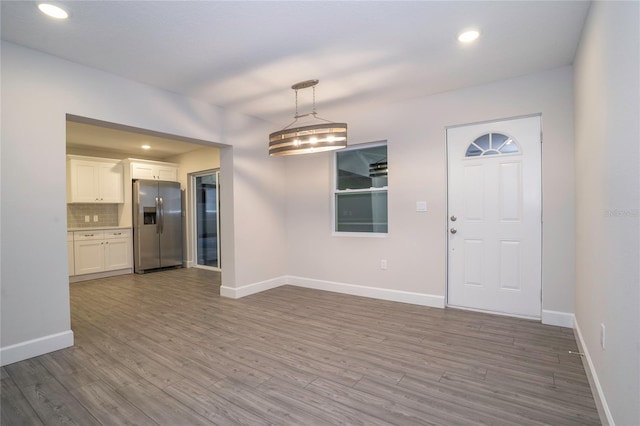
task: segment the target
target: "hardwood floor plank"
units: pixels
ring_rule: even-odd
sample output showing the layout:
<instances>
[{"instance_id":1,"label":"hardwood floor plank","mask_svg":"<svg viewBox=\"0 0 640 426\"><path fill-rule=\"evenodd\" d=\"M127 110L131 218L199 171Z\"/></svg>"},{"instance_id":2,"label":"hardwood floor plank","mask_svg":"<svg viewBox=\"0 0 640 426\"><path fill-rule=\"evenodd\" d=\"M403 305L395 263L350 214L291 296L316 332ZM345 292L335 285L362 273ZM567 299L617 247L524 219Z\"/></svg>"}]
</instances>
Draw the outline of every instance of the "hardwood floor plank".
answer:
<instances>
[{"instance_id":1,"label":"hardwood floor plank","mask_svg":"<svg viewBox=\"0 0 640 426\"><path fill-rule=\"evenodd\" d=\"M293 398L310 406L331 414L334 420L331 424L366 425L377 425L379 426L388 425L388 423L365 412L357 410L342 404L337 404L331 399L305 389L295 387L289 383L272 377L270 380L260 385L259 389L282 398Z\"/></svg>"},{"instance_id":2,"label":"hardwood floor plank","mask_svg":"<svg viewBox=\"0 0 640 426\"><path fill-rule=\"evenodd\" d=\"M436 423L447 425L467 425L490 424L499 424L505 421L494 416L490 412L482 411L476 408L470 409L442 398L421 395L419 392L415 392L402 387L379 382L368 378L364 378L354 387L377 396L414 409L423 413L424 417Z\"/></svg>"},{"instance_id":3,"label":"hardwood floor plank","mask_svg":"<svg viewBox=\"0 0 640 426\"><path fill-rule=\"evenodd\" d=\"M96 418L54 378L49 378L47 380L21 388L21 390L30 404L45 424L57 424L87 426L100 424Z\"/></svg>"},{"instance_id":4,"label":"hardwood floor plank","mask_svg":"<svg viewBox=\"0 0 640 426\"><path fill-rule=\"evenodd\" d=\"M257 426L270 424L268 421L237 405L219 396L215 393L192 382L185 380L169 386L164 389L165 392L192 409L202 416L219 425L236 425Z\"/></svg>"},{"instance_id":5,"label":"hardwood floor plank","mask_svg":"<svg viewBox=\"0 0 640 426\"><path fill-rule=\"evenodd\" d=\"M20 425L29 426L44 425L37 414L14 382L8 375L1 380L0 399L0 424L5 425Z\"/></svg>"},{"instance_id":6,"label":"hardwood floor plank","mask_svg":"<svg viewBox=\"0 0 640 426\"><path fill-rule=\"evenodd\" d=\"M0 370L0 380L5 380L3 379L9 378L8 372L6 371L5 367L1 367Z\"/></svg>"},{"instance_id":7,"label":"hardwood floor plank","mask_svg":"<svg viewBox=\"0 0 640 426\"><path fill-rule=\"evenodd\" d=\"M483 383L459 376L447 373L441 378L441 382L450 384L454 383L458 386L472 389L474 393L490 395L494 401L506 404L517 409L523 409L538 410L547 416L551 416L563 424L570 425L582 425L591 424L592 418L584 407L573 407L565 402L559 402L555 400L547 398L540 398L534 395L527 393L517 392L503 384L497 386L493 384Z\"/></svg>"},{"instance_id":8,"label":"hardwood floor plank","mask_svg":"<svg viewBox=\"0 0 640 426\"><path fill-rule=\"evenodd\" d=\"M103 424L132 425L158 425L151 419L108 386L98 381L78 388L71 392L73 396L85 406L98 421Z\"/></svg>"},{"instance_id":9,"label":"hardwood floor plank","mask_svg":"<svg viewBox=\"0 0 640 426\"><path fill-rule=\"evenodd\" d=\"M153 385L152 383L145 381L141 381L118 389L117 392L124 397L128 401L135 406L160 425L177 425L204 426L214 424L177 400Z\"/></svg>"},{"instance_id":10,"label":"hardwood floor plank","mask_svg":"<svg viewBox=\"0 0 640 426\"><path fill-rule=\"evenodd\" d=\"M435 425L439 423L424 418L424 414L418 411L393 402L388 400L360 390L348 387L319 378L306 388L311 391L336 402L379 418L392 424L413 425Z\"/></svg>"},{"instance_id":11,"label":"hardwood floor plank","mask_svg":"<svg viewBox=\"0 0 640 426\"><path fill-rule=\"evenodd\" d=\"M195 269L180 269L140 275L134 274L70 284L71 323L76 346L2 367L2 424L74 424L251 425L476 425L583 425L600 424L581 358L567 353L577 346L571 329L543 325L535 321L453 309L438 309L283 285L239 300L219 297L220 273Z\"/></svg>"},{"instance_id":12,"label":"hardwood floor plank","mask_svg":"<svg viewBox=\"0 0 640 426\"><path fill-rule=\"evenodd\" d=\"M293 404L284 404L280 401L261 392L232 380L224 380L208 389L221 397L252 412L262 418L273 424L282 425L324 424L323 420L301 410Z\"/></svg>"}]
</instances>

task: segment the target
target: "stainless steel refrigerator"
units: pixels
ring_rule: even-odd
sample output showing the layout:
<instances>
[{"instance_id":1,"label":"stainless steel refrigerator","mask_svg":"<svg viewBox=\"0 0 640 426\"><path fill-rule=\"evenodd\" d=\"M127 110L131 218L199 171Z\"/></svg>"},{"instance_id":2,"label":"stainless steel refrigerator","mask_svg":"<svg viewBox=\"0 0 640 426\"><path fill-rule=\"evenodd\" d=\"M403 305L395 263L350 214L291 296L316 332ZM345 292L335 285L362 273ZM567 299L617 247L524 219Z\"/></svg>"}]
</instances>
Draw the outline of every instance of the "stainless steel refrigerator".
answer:
<instances>
[{"instance_id":1,"label":"stainless steel refrigerator","mask_svg":"<svg viewBox=\"0 0 640 426\"><path fill-rule=\"evenodd\" d=\"M181 266L183 258L182 219L182 195L180 184L176 182L172 182L145 180L136 180L133 184L133 217L134 239L134 269L137 274L161 268Z\"/></svg>"}]
</instances>

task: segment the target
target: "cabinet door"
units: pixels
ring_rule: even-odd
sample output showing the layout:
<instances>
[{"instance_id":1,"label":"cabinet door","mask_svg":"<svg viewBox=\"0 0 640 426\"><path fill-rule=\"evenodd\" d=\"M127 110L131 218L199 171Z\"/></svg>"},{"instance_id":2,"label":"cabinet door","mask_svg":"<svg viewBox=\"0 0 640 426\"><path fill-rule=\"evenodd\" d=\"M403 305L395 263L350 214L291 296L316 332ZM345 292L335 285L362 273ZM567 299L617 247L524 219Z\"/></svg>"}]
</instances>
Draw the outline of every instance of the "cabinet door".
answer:
<instances>
[{"instance_id":1,"label":"cabinet door","mask_svg":"<svg viewBox=\"0 0 640 426\"><path fill-rule=\"evenodd\" d=\"M157 167L157 171L156 175L159 180L168 181L177 181L177 170L175 167L158 165Z\"/></svg>"},{"instance_id":2,"label":"cabinet door","mask_svg":"<svg viewBox=\"0 0 640 426\"><path fill-rule=\"evenodd\" d=\"M111 239L105 240L105 271L131 268L131 249L130 251L131 244L129 238L121 238L119 239Z\"/></svg>"},{"instance_id":3,"label":"cabinet door","mask_svg":"<svg viewBox=\"0 0 640 426\"><path fill-rule=\"evenodd\" d=\"M100 202L111 203L124 203L124 186L123 168L121 164L115 164L103 163L99 165L99 186Z\"/></svg>"},{"instance_id":4,"label":"cabinet door","mask_svg":"<svg viewBox=\"0 0 640 426\"><path fill-rule=\"evenodd\" d=\"M82 240L74 242L75 274L78 275L105 271L104 270L104 240L100 239L94 240Z\"/></svg>"},{"instance_id":5,"label":"cabinet door","mask_svg":"<svg viewBox=\"0 0 640 426\"><path fill-rule=\"evenodd\" d=\"M152 179L150 180L156 179L155 175L154 166L150 164L140 163L131 163L132 170L131 171L131 175L132 179Z\"/></svg>"},{"instance_id":6,"label":"cabinet door","mask_svg":"<svg viewBox=\"0 0 640 426\"><path fill-rule=\"evenodd\" d=\"M71 170L70 171L70 202L81 203L79 202L94 203L100 200L97 192L99 175L96 163L83 161L72 161L70 165Z\"/></svg>"},{"instance_id":7,"label":"cabinet door","mask_svg":"<svg viewBox=\"0 0 640 426\"><path fill-rule=\"evenodd\" d=\"M75 274L74 245L73 235L70 231L67 235L68 255L68 275L70 276L74 276Z\"/></svg>"}]
</instances>

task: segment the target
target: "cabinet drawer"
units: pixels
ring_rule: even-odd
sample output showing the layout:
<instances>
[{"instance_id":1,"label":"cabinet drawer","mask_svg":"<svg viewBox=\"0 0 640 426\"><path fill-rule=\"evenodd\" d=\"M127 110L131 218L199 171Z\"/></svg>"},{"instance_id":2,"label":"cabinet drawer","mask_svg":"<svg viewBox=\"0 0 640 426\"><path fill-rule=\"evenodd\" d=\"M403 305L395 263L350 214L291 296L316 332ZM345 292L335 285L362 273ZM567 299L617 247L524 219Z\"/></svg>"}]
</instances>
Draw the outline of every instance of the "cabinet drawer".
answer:
<instances>
[{"instance_id":1,"label":"cabinet drawer","mask_svg":"<svg viewBox=\"0 0 640 426\"><path fill-rule=\"evenodd\" d=\"M116 229L112 230L108 230L104 231L104 238L107 239L111 239L120 238L125 239L130 237L131 235L131 230L129 229Z\"/></svg>"},{"instance_id":2,"label":"cabinet drawer","mask_svg":"<svg viewBox=\"0 0 640 426\"><path fill-rule=\"evenodd\" d=\"M104 235L105 236L103 231L98 231L93 230L89 231L75 231L74 234L74 241L89 240L104 239Z\"/></svg>"}]
</instances>

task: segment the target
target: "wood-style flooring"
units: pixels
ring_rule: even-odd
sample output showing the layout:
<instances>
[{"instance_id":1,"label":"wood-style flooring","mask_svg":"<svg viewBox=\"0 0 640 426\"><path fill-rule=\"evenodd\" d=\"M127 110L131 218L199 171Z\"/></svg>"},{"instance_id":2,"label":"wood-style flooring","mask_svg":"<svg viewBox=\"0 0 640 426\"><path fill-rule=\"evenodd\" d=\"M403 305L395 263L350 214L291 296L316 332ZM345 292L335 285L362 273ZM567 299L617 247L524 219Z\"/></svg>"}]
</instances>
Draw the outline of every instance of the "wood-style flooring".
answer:
<instances>
[{"instance_id":1,"label":"wood-style flooring","mask_svg":"<svg viewBox=\"0 0 640 426\"><path fill-rule=\"evenodd\" d=\"M71 284L71 314L76 346L2 367L1 425L37 425L41 424L114 425L325 425L342 424L381 425L463 425L486 424L511 425L582 425L601 424L580 358L567 352L577 350L572 330L519 319L448 309L438 309L285 286L237 300L220 298L218 273L194 269L181 269L143 275L128 275Z\"/></svg>"}]
</instances>

